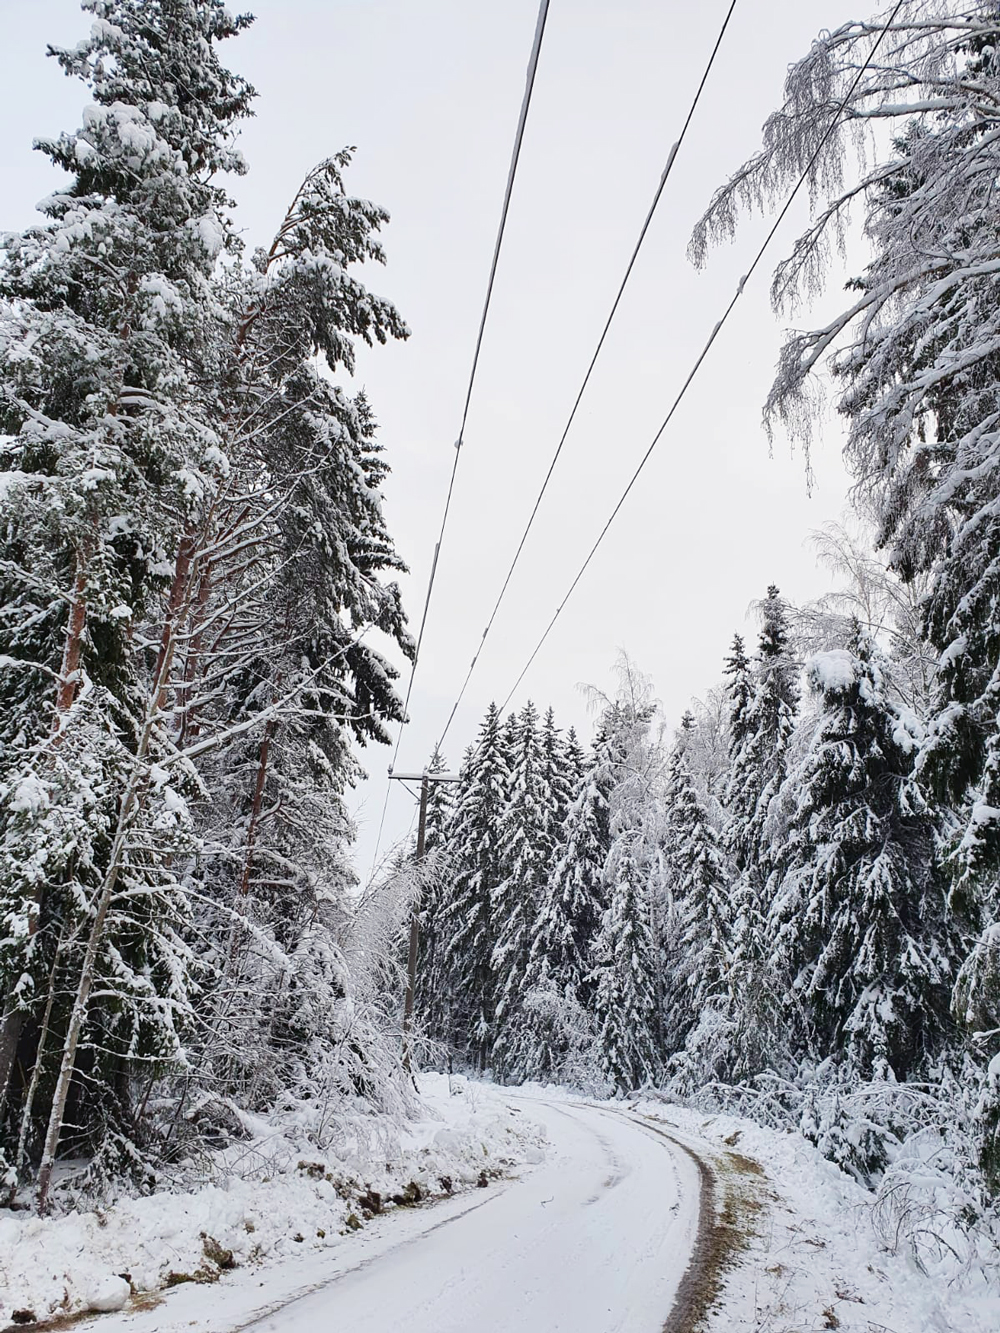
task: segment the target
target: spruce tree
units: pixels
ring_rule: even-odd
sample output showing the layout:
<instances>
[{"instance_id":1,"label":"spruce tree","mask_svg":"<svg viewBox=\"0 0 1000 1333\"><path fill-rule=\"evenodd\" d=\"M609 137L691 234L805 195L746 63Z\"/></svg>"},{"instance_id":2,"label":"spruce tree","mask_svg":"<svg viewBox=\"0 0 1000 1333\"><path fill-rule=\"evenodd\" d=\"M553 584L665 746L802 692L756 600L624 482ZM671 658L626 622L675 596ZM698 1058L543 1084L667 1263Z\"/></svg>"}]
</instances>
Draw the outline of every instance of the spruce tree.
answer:
<instances>
[{"instance_id":1,"label":"spruce tree","mask_svg":"<svg viewBox=\"0 0 1000 1333\"><path fill-rule=\"evenodd\" d=\"M480 729L477 743L470 749L461 768L453 818L448 833L448 880L440 915L444 943L443 964L453 1002L452 1015L452 1042L480 1071L487 1066L493 1042L496 995L493 961L497 927L494 912L495 898L502 876L503 841L500 820L506 807L510 777L502 723L496 705L491 703Z\"/></svg>"},{"instance_id":2,"label":"spruce tree","mask_svg":"<svg viewBox=\"0 0 1000 1333\"><path fill-rule=\"evenodd\" d=\"M182 1030L190 1017L190 958L179 934L189 908L170 867L191 835L184 799L198 790L191 766L162 767L171 750L158 715L160 681L149 685L132 636L157 610L184 527L212 494L225 469L213 403L202 387L215 376L228 321L210 286L217 256L238 251L218 173L244 169L231 144L235 124L249 113L252 89L218 63L216 44L247 26L215 0L104 1L89 36L72 48L53 52L66 72L86 83L92 100L80 130L39 145L72 180L43 205L48 223L5 239L0 284L0 465L15 477L3 498L0 651L16 665L0 684L3 728L0 816L5 861L0 916L0 1098L31 1113L29 1152L43 1152L43 1203L63 1123L73 1126L70 1148L97 1153L94 1170L140 1169L133 1092L181 1056ZM13 1069L33 1072L29 1084L10 1087ZM2 1131L10 1142L12 1113Z\"/></svg>"},{"instance_id":3,"label":"spruce tree","mask_svg":"<svg viewBox=\"0 0 1000 1333\"><path fill-rule=\"evenodd\" d=\"M635 830L623 829L614 839L605 872L609 902L594 948L596 967L596 989L593 1003L603 1070L611 1085L619 1092L631 1092L655 1081L660 1067L656 1038L657 1019L656 962L639 838Z\"/></svg>"},{"instance_id":4,"label":"spruce tree","mask_svg":"<svg viewBox=\"0 0 1000 1333\"><path fill-rule=\"evenodd\" d=\"M528 1055L524 1076L542 1080L554 1077L567 1053L567 1034L561 1019L574 1005L590 1003L593 987L591 958L606 904L604 870L610 848L607 774L596 764L578 778L575 793L561 827L561 838L552 856L541 890L524 984L525 996L536 998L526 1014L526 1048Z\"/></svg>"},{"instance_id":5,"label":"spruce tree","mask_svg":"<svg viewBox=\"0 0 1000 1333\"><path fill-rule=\"evenodd\" d=\"M863 1078L890 1076L902 1080L926 1070L942 1050L957 941L946 911L945 889L935 865L935 824L912 776L912 756L920 740L891 698L887 665L870 637L856 626L847 649L818 654L808 663L807 676L821 707L817 728L805 757L788 779L796 803L779 892L770 913L775 969L790 987L788 1006L803 1007L815 1056L841 1058Z\"/></svg>"},{"instance_id":6,"label":"spruce tree","mask_svg":"<svg viewBox=\"0 0 1000 1333\"><path fill-rule=\"evenodd\" d=\"M542 812L542 835L550 860L561 840L562 826L574 794L577 777L577 754L569 747L576 742L563 735L555 723L554 711L551 706L547 709L541 728L539 742L541 753L540 771Z\"/></svg>"},{"instance_id":7,"label":"spruce tree","mask_svg":"<svg viewBox=\"0 0 1000 1333\"><path fill-rule=\"evenodd\" d=\"M579 784L588 766L587 756L579 741L575 728L570 727L566 734L566 739L564 753L565 763L571 802L577 792Z\"/></svg>"},{"instance_id":8,"label":"spruce tree","mask_svg":"<svg viewBox=\"0 0 1000 1333\"><path fill-rule=\"evenodd\" d=\"M424 863L420 877L423 895L420 911L420 943L415 995L415 1011L427 1032L436 1039L446 1040L450 1029L451 1004L444 955L445 940L443 914L446 903L450 867L448 849L449 826L453 817L454 801L450 783L437 781L429 783L425 826ZM427 770L431 775L445 773L447 766L436 745Z\"/></svg>"},{"instance_id":9,"label":"spruce tree","mask_svg":"<svg viewBox=\"0 0 1000 1333\"><path fill-rule=\"evenodd\" d=\"M687 761L683 733L673 751L667 777L666 802L669 835L668 854L672 891L681 930L681 947L678 952L683 985L675 990L677 1003L686 1009L673 1026L678 1035L698 1023L703 1012L722 1005L729 982L731 939L730 885L726 862L717 833L696 790Z\"/></svg>"},{"instance_id":10,"label":"spruce tree","mask_svg":"<svg viewBox=\"0 0 1000 1333\"><path fill-rule=\"evenodd\" d=\"M732 1046L732 1073L739 1079L759 1072L777 1058L779 1019L775 1014L765 935L766 904L765 889L771 869L772 806L784 780L790 743L793 735L797 698L787 612L777 588L772 585L761 607L762 625L757 656L749 680L737 646L730 663L732 715L732 764L725 797L729 818L725 834L725 848L734 865L729 992L729 1012L736 1025Z\"/></svg>"},{"instance_id":11,"label":"spruce tree","mask_svg":"<svg viewBox=\"0 0 1000 1333\"><path fill-rule=\"evenodd\" d=\"M501 877L492 901L497 936L492 958L496 989L495 1029L492 1062L495 1075L507 1081L523 1077L528 1061L526 1028L522 1005L525 978L542 889L551 862L549 791L545 771L546 759L535 706L529 700L518 718L511 760L509 790L499 829L502 846Z\"/></svg>"},{"instance_id":12,"label":"spruce tree","mask_svg":"<svg viewBox=\"0 0 1000 1333\"><path fill-rule=\"evenodd\" d=\"M744 641L741 635L735 634L730 654L724 661L724 674L727 678L726 689L729 706L729 742L731 759L741 752L747 737L747 719L753 694L753 685L749 659L746 654Z\"/></svg>"}]
</instances>

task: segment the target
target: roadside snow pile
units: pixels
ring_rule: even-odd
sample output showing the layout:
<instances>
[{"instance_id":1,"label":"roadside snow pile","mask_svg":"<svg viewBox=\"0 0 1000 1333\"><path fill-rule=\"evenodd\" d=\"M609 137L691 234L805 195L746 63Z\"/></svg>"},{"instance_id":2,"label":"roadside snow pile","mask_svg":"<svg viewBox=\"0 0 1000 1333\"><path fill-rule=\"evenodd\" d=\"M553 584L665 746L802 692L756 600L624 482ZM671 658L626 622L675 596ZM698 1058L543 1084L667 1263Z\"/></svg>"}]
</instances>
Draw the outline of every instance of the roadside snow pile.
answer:
<instances>
[{"instance_id":1,"label":"roadside snow pile","mask_svg":"<svg viewBox=\"0 0 1000 1333\"><path fill-rule=\"evenodd\" d=\"M106 1209L42 1218L23 1212L0 1212L0 1328L88 1310L105 1311L123 1308L131 1293L149 1292L184 1282L213 1282L223 1270L338 1245L377 1213L486 1185L520 1165L541 1162L545 1151L540 1127L512 1112L489 1089L456 1077L428 1074L420 1082L425 1118L397 1127L371 1116L371 1134L345 1136L325 1152L310 1144L299 1125L281 1126L244 1117L253 1139L216 1154L209 1179L190 1192L158 1193L144 1198L123 1198Z\"/></svg>"},{"instance_id":2,"label":"roadside snow pile","mask_svg":"<svg viewBox=\"0 0 1000 1333\"><path fill-rule=\"evenodd\" d=\"M923 1237L918 1250L907 1240L913 1229L887 1211L886 1204L847 1175L798 1134L763 1128L750 1120L722 1114L712 1115L660 1101L641 1101L634 1109L692 1139L692 1147L709 1144L718 1158L723 1195L734 1171L752 1207L741 1214L750 1245L736 1256L707 1326L713 1331L839 1329L846 1333L865 1333L885 1329L897 1333L995 1333L1000 1323L1000 1253L983 1232L977 1250L969 1252L968 1239L944 1234ZM767 1179L753 1175L755 1163L762 1167Z\"/></svg>"}]
</instances>

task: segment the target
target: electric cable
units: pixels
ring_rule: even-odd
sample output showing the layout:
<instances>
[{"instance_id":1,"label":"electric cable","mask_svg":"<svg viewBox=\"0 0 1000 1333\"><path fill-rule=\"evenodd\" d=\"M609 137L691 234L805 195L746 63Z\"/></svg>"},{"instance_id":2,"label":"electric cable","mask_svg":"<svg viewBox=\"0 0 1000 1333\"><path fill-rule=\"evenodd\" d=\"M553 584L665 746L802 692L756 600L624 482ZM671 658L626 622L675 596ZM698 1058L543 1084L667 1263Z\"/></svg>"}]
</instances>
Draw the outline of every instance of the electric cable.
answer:
<instances>
[{"instance_id":1,"label":"electric cable","mask_svg":"<svg viewBox=\"0 0 1000 1333\"><path fill-rule=\"evenodd\" d=\"M459 434L454 447L455 452L438 537L433 554L427 590L400 723L389 771L390 776L398 757L402 734L408 719L408 709L428 616L442 542L445 534L464 437L497 270L525 129L549 7L550 0L541 0L534 37L527 68L526 83L517 126L500 219L464 403ZM372 873L377 862L385 821L391 787L391 778L386 783L386 791L372 863Z\"/></svg>"},{"instance_id":2,"label":"electric cable","mask_svg":"<svg viewBox=\"0 0 1000 1333\"><path fill-rule=\"evenodd\" d=\"M898 1L882 28L867 58L857 73L799 179L761 245L748 271L741 279L727 308L712 330L706 343L689 373L662 423L573 580L499 710L504 711L548 637L572 594L578 585L671 420L744 290L747 282L754 273L800 190L809 178L811 172L828 140L836 128L842 115L906 0Z\"/></svg>"},{"instance_id":3,"label":"electric cable","mask_svg":"<svg viewBox=\"0 0 1000 1333\"><path fill-rule=\"evenodd\" d=\"M501 588L458 695L452 707L436 747L440 752L468 686L482 650L505 596L563 448L596 364L604 345L671 172L677 154L684 141L736 6L737 0L731 0L729 7L677 139L670 150L656 190L602 331L543 481L505 577Z\"/></svg>"}]
</instances>

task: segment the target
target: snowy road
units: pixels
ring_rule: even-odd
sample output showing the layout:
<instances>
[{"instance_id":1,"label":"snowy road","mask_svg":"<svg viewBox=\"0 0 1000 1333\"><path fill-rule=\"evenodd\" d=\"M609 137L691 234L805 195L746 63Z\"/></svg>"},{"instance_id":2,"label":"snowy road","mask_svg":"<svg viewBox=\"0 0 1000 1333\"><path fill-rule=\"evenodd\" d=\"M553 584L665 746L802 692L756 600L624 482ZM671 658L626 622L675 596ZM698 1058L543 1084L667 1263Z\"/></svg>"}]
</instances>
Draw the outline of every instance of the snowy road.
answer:
<instances>
[{"instance_id":1,"label":"snowy road","mask_svg":"<svg viewBox=\"0 0 1000 1333\"><path fill-rule=\"evenodd\" d=\"M251 1326L258 1333L324 1333L328 1330L362 1328L368 1333L389 1333L405 1327L409 1333L558 1333L660 1333L669 1315L698 1233L699 1169L688 1155L629 1119L578 1104L552 1105L514 1094L510 1101L546 1126L552 1146L545 1164L454 1224L438 1227L397 1247Z\"/></svg>"},{"instance_id":2,"label":"snowy road","mask_svg":"<svg viewBox=\"0 0 1000 1333\"><path fill-rule=\"evenodd\" d=\"M213 1288L185 1283L153 1308L107 1316L88 1326L96 1333L332 1333L353 1329L384 1333L594 1333L687 1333L683 1314L668 1323L698 1238L701 1183L698 1163L682 1149L623 1111L571 1101L544 1102L524 1092L502 1091L502 1100L545 1127L549 1141L546 1160L517 1180L502 1182L433 1205L379 1217L335 1250L229 1274Z\"/></svg>"}]
</instances>

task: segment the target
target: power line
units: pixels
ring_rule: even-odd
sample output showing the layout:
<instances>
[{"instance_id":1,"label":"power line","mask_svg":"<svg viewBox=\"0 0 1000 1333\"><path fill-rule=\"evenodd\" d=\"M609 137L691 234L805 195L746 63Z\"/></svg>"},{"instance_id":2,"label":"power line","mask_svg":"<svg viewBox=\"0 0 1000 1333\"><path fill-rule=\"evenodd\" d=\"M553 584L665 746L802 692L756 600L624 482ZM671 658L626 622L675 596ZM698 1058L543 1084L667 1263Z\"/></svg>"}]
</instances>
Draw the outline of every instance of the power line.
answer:
<instances>
[{"instance_id":1,"label":"power line","mask_svg":"<svg viewBox=\"0 0 1000 1333\"><path fill-rule=\"evenodd\" d=\"M541 486L481 638L436 747L441 749L468 686L482 650L507 591L570 430L632 273L679 150L683 143L701 97L738 0L731 0L729 7L677 139L670 150L656 190L616 295Z\"/></svg>"},{"instance_id":2,"label":"power line","mask_svg":"<svg viewBox=\"0 0 1000 1333\"><path fill-rule=\"evenodd\" d=\"M746 274L741 278L736 290L720 320L716 324L663 421L564 596L500 708L501 714L507 706L548 637L566 604L578 585L671 420L744 290L746 284L755 271L799 192L808 179L821 153L906 0L899 0L882 28L866 60L860 68L799 179L765 238Z\"/></svg>"},{"instance_id":3,"label":"power line","mask_svg":"<svg viewBox=\"0 0 1000 1333\"><path fill-rule=\"evenodd\" d=\"M403 713L389 769L390 775L398 757L402 736L408 717L408 710L428 616L441 547L449 514L483 340L512 195L549 7L549 0L541 0L534 37L527 68L526 83L517 126L500 219L464 403L460 427L437 541L434 548L427 590L403 708ZM372 864L374 872L383 833L391 785L387 782L386 790Z\"/></svg>"}]
</instances>

